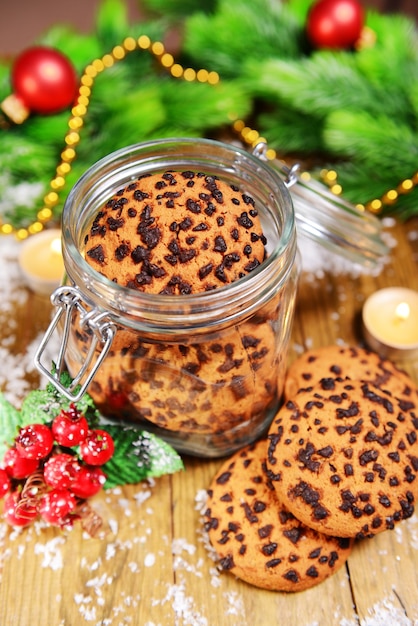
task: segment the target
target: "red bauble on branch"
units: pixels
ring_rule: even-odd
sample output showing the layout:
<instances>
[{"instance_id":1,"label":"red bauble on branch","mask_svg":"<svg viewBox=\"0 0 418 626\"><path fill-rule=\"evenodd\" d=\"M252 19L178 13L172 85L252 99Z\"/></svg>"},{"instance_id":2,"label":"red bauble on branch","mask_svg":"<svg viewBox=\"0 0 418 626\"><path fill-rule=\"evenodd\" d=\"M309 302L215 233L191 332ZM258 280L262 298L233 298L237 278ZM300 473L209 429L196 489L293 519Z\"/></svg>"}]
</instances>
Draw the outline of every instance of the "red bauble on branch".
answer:
<instances>
[{"instance_id":1,"label":"red bauble on branch","mask_svg":"<svg viewBox=\"0 0 418 626\"><path fill-rule=\"evenodd\" d=\"M13 93L4 100L1 106L10 119L16 123L22 123L30 113L47 114L55 113L71 105L75 99L78 82L76 73L71 63L66 56L56 49L44 46L35 46L26 50L16 58L11 74L11 81Z\"/></svg>"},{"instance_id":2,"label":"red bauble on branch","mask_svg":"<svg viewBox=\"0 0 418 626\"><path fill-rule=\"evenodd\" d=\"M315 48L338 49L345 49L352 48L358 40L361 34L364 24L364 12L362 7L358 0L317 0L309 10L306 27L307 36L310 42Z\"/></svg>"}]
</instances>

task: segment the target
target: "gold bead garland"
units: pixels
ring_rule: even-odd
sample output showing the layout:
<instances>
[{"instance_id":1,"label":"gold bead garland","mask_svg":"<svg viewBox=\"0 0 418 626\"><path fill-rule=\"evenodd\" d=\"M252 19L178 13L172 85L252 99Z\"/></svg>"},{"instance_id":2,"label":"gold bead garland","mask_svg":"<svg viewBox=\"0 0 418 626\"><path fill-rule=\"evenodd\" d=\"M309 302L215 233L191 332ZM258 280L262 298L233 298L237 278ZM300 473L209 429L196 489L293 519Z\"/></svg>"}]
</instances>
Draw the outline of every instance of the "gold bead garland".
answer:
<instances>
[{"instance_id":1,"label":"gold bead garland","mask_svg":"<svg viewBox=\"0 0 418 626\"><path fill-rule=\"evenodd\" d=\"M236 132L243 142L253 148L255 148L258 144L263 143L267 146L267 142L266 138L262 137L257 130L253 129L247 125L243 120L237 119L233 124L232 128ZM277 158L277 153L273 148L267 148L264 156L269 160L273 160ZM308 182L312 178L310 173L306 171L300 171L299 176L303 181Z\"/></svg>"},{"instance_id":2,"label":"gold bead garland","mask_svg":"<svg viewBox=\"0 0 418 626\"><path fill-rule=\"evenodd\" d=\"M169 71L173 78L215 85L219 83L220 78L217 72L204 69L185 68L174 60L173 56L167 52L163 43L159 41L153 41L146 35L141 35L136 39L132 37L125 38L121 45L117 45L108 53L87 65L81 77L77 100L71 110L71 116L68 122L68 129L64 139L65 146L60 155L61 159L56 168L55 175L49 183L50 189L43 199L44 205L38 212L35 221L26 228L15 228L10 224L0 222L0 234L7 235L14 234L19 241L25 239L30 235L41 232L53 218L53 210L59 202L59 192L64 188L67 176L71 170L71 165L76 156L76 148L80 140L80 135L89 106L92 88L96 77L104 71L125 58L126 54L138 50L149 51L159 62L162 68ZM418 183L418 171L412 178L403 180L396 189L391 189L379 199L375 199L364 205L356 205L362 209L376 213L380 213L385 205L395 204L400 194L409 193ZM260 143L267 143L266 139L240 119L233 120L233 129L247 145L254 147ZM337 172L323 169L321 173L321 178L335 195L341 195L342 188L337 179ZM267 148L266 159L273 160L277 155L275 149ZM309 179L310 175L305 172L303 176Z\"/></svg>"},{"instance_id":3,"label":"gold bead garland","mask_svg":"<svg viewBox=\"0 0 418 626\"><path fill-rule=\"evenodd\" d=\"M138 49L151 52L158 60L163 68L169 71L174 78L181 79L190 82L194 81L216 85L219 81L219 76L216 72L203 69L197 71L192 68L185 68L176 62L171 54L166 52L164 44L158 41L153 42L148 36L142 35L137 39L128 36L121 45L116 45L110 53L106 53L103 57L93 60L85 69L80 81L77 99L71 111L71 116L68 122L68 129L64 139L66 145L60 155L61 159L56 168L55 175L49 183L50 189L43 199L44 205L37 214L36 220L26 228L15 229L11 224L0 222L0 234L7 235L14 233L17 239L22 240L33 234L40 233L53 218L53 210L59 201L59 193L65 185L66 177L71 170L71 165L76 156L76 148L80 140L80 136L84 123L84 119L88 111L92 89L95 79L99 74L125 58L126 54Z\"/></svg>"},{"instance_id":4,"label":"gold bead garland","mask_svg":"<svg viewBox=\"0 0 418 626\"><path fill-rule=\"evenodd\" d=\"M365 210L375 214L380 214L383 210L385 206L391 206L396 203L400 195L404 195L410 193L418 184L418 171L412 177L404 179L395 189L391 189L384 193L380 198L376 198L367 202L366 204L357 204L356 206L361 210ZM343 193L343 189L338 180L338 176L336 170L331 170L323 169L320 174L322 181L329 187L330 191L336 195L340 195Z\"/></svg>"}]
</instances>

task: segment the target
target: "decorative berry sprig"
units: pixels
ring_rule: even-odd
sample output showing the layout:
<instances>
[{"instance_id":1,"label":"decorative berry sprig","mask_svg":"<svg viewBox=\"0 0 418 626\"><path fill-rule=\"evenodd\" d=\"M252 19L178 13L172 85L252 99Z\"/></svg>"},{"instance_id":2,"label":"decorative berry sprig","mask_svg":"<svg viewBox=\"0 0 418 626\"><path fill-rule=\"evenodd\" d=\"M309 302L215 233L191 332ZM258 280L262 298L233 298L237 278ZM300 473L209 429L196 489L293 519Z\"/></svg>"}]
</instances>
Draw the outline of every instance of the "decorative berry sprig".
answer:
<instances>
[{"instance_id":1,"label":"decorative berry sprig","mask_svg":"<svg viewBox=\"0 0 418 626\"><path fill-rule=\"evenodd\" d=\"M80 520L83 527L93 536L101 526L102 522L87 500L97 494L102 488L107 489L123 484L135 484L147 478L156 477L183 469L182 461L178 455L167 443L150 433L121 425L104 423L88 393L76 404L70 402L49 384L46 390L32 390L24 400L20 411L16 409L0 393L0 431L2 435L0 446L0 498L4 498L4 520L12 526L27 526L37 519L41 519L48 524L64 528L72 526L75 521ZM65 373L60 379L67 386L72 380Z\"/></svg>"},{"instance_id":2,"label":"decorative berry sprig","mask_svg":"<svg viewBox=\"0 0 418 626\"><path fill-rule=\"evenodd\" d=\"M26 526L39 516L47 523L61 527L70 526L80 517L78 513L80 502L98 493L106 481L106 475L100 467L110 460L114 451L114 443L110 434L100 429L89 429L86 418L76 409L75 405L71 405L69 411L62 410L50 425L35 423L21 427L11 447L6 451L3 461L4 482L1 491L6 493L4 516L6 521L11 525Z\"/></svg>"}]
</instances>

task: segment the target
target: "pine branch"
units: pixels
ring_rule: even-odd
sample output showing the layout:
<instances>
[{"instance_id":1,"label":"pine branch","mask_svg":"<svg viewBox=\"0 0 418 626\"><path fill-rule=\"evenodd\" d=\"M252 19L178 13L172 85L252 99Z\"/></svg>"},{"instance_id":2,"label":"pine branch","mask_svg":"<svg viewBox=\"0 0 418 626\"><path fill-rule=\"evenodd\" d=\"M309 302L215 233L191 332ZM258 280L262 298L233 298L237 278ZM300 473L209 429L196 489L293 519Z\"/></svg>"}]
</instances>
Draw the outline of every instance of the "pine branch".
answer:
<instances>
[{"instance_id":1,"label":"pine branch","mask_svg":"<svg viewBox=\"0 0 418 626\"><path fill-rule=\"evenodd\" d=\"M214 11L218 0L141 0L141 6L160 15L176 20L183 19L195 12L201 11L209 13Z\"/></svg>"},{"instance_id":2,"label":"pine branch","mask_svg":"<svg viewBox=\"0 0 418 626\"><path fill-rule=\"evenodd\" d=\"M25 137L22 133L0 132L0 172L4 173L9 172L16 181L24 181L43 180L46 172L52 171L56 163L55 156L51 151L49 146Z\"/></svg>"},{"instance_id":3,"label":"pine branch","mask_svg":"<svg viewBox=\"0 0 418 626\"><path fill-rule=\"evenodd\" d=\"M286 5L270 0L220 0L217 12L212 15L201 13L193 14L185 23L184 52L192 58L194 63L220 72L223 77L235 77L239 75L243 61L248 58L263 59L271 56L288 58L297 57L300 53L301 26Z\"/></svg>"},{"instance_id":4,"label":"pine branch","mask_svg":"<svg viewBox=\"0 0 418 626\"><path fill-rule=\"evenodd\" d=\"M128 31L128 17L126 4L120 0L107 0L101 4L96 21L96 29L99 40L110 47L120 43L126 35Z\"/></svg>"},{"instance_id":5,"label":"pine branch","mask_svg":"<svg viewBox=\"0 0 418 626\"><path fill-rule=\"evenodd\" d=\"M366 18L367 24L375 34L376 40L373 46L364 48L360 51L362 62L369 57L374 57L371 78L375 75L379 66L383 70L377 74L387 80L388 74L395 78L395 82L402 82L402 65L409 60L413 61L417 59L418 51L418 33L415 26L414 20L400 13L387 15L373 11L368 11ZM394 76L393 68L400 70L398 77ZM386 75L384 71L386 67Z\"/></svg>"},{"instance_id":6,"label":"pine branch","mask_svg":"<svg viewBox=\"0 0 418 626\"><path fill-rule=\"evenodd\" d=\"M374 116L366 112L359 112L337 111L329 115L325 123L324 136L325 145L328 150L339 156L349 158L354 162L367 167L371 172L377 172L388 179L392 176L399 180L405 177L405 171L411 175L416 171L418 159L418 135L410 127L384 115Z\"/></svg>"},{"instance_id":7,"label":"pine branch","mask_svg":"<svg viewBox=\"0 0 418 626\"><path fill-rule=\"evenodd\" d=\"M374 199L379 199L391 188L396 188L401 181L395 174L385 171L384 173L377 170L371 170L366 166L351 162L343 163L329 163L328 166L338 171L338 182L342 185L344 197L355 204L360 203L365 204ZM384 206L383 214L396 214L400 219L404 220L414 216L418 216L418 190L416 187L413 191L405 195L399 195L395 204Z\"/></svg>"},{"instance_id":8,"label":"pine branch","mask_svg":"<svg viewBox=\"0 0 418 626\"><path fill-rule=\"evenodd\" d=\"M216 87L201 83L177 82L164 78L149 78L128 91L116 95L112 81L101 85L100 92L96 107L89 111L82 133L83 137L79 145L77 163L82 163L86 168L103 156L116 149L149 138L174 136L203 136L210 130L230 123L231 115L247 116L251 107L251 101L242 89L236 84L224 82ZM94 108L94 97L90 105Z\"/></svg>"},{"instance_id":9,"label":"pine branch","mask_svg":"<svg viewBox=\"0 0 418 626\"><path fill-rule=\"evenodd\" d=\"M371 84L379 85L381 89L386 89L390 98L395 94L398 101L402 103L399 115L409 124L414 125L417 129L418 111L418 35L412 20L400 15L387 16L371 13L368 18L368 23L376 34L376 43L371 47L365 48L355 56L358 72ZM386 98L381 103L381 114L386 113Z\"/></svg>"},{"instance_id":10,"label":"pine branch","mask_svg":"<svg viewBox=\"0 0 418 626\"><path fill-rule=\"evenodd\" d=\"M167 123L174 127L199 131L203 136L208 129L213 129L230 123L234 117L246 117L251 110L252 103L248 95L243 88L232 82L224 81L215 86L195 82L191 83L184 82L177 84L172 81L167 81L162 84L164 102L166 107Z\"/></svg>"},{"instance_id":11,"label":"pine branch","mask_svg":"<svg viewBox=\"0 0 418 626\"><path fill-rule=\"evenodd\" d=\"M312 0L284 0L290 9L292 13L298 21L303 28L306 23L308 13L312 4Z\"/></svg>"},{"instance_id":12,"label":"pine branch","mask_svg":"<svg viewBox=\"0 0 418 626\"><path fill-rule=\"evenodd\" d=\"M348 162L330 163L327 166L338 171L338 183L342 186L344 197L355 203L366 203L372 199L381 197L388 189L391 184L395 185L399 182L395 176L389 179L378 171L371 172L369 168L363 166L357 163L346 161Z\"/></svg>"},{"instance_id":13,"label":"pine branch","mask_svg":"<svg viewBox=\"0 0 418 626\"><path fill-rule=\"evenodd\" d=\"M3 101L10 93L10 67L8 63L4 62L0 62L0 101Z\"/></svg>"},{"instance_id":14,"label":"pine branch","mask_svg":"<svg viewBox=\"0 0 418 626\"><path fill-rule=\"evenodd\" d=\"M25 136L30 140L36 142L42 142L43 144L52 148L62 146L64 136L68 128L68 123L69 115L67 111L63 111L54 115L46 116L35 116L29 117L25 124Z\"/></svg>"},{"instance_id":15,"label":"pine branch","mask_svg":"<svg viewBox=\"0 0 418 626\"><path fill-rule=\"evenodd\" d=\"M6 171L0 174L0 218L16 227L26 226L33 221L33 217L39 209L47 187L46 182L37 181L35 182L30 182L23 180L14 180L10 173Z\"/></svg>"},{"instance_id":16,"label":"pine branch","mask_svg":"<svg viewBox=\"0 0 418 626\"><path fill-rule=\"evenodd\" d=\"M318 151L322 145L322 135L323 121L318 118L314 124L311 116L290 109L278 107L276 111L272 113L264 113L259 115L256 119L256 126L263 136L267 139L269 146L283 153L290 153L294 152L302 154L307 154Z\"/></svg>"},{"instance_id":17,"label":"pine branch","mask_svg":"<svg viewBox=\"0 0 418 626\"><path fill-rule=\"evenodd\" d=\"M106 32L102 38L96 33L89 35L84 35L74 31L65 26L59 25L55 26L40 38L39 43L59 49L70 59L79 75L89 63L95 59L101 57L112 50L113 46L121 43L129 35L136 38L145 33L153 40L162 40L165 30L165 26L163 22L156 21L128 24L126 30L122 32L118 29ZM145 61L147 67L151 66L151 53L137 50L133 53L127 54L123 62L114 66L111 70L124 66L128 67L130 71L136 72L140 75L142 65ZM109 74L109 68L103 75Z\"/></svg>"},{"instance_id":18,"label":"pine branch","mask_svg":"<svg viewBox=\"0 0 418 626\"><path fill-rule=\"evenodd\" d=\"M365 110L378 115L384 109L387 115L396 116L405 109L404 97L387 85L383 86L372 84L363 77L358 71L352 54L347 52L336 53L325 51L320 51L309 57L297 60L267 59L257 65L253 62L247 64L245 74L248 88L259 97L275 97L278 103L315 117L325 116L335 110Z\"/></svg>"},{"instance_id":19,"label":"pine branch","mask_svg":"<svg viewBox=\"0 0 418 626\"><path fill-rule=\"evenodd\" d=\"M367 11L367 23L378 36L375 45L357 52L311 51L306 45L304 27L311 0L142 0L142 6L155 14L149 22L129 23L124 0L104 0L99 7L96 32L84 36L60 24L50 30L38 41L59 49L70 58L79 73L94 59L102 56L128 35L146 34L153 40L163 40L171 25L184 21L184 43L177 60L195 67L218 70L222 82L216 86L172 80L149 52L137 50L96 78L77 153L62 198L83 172L98 159L121 146L149 139L179 136L205 136L230 123L231 116L247 118L256 107L253 124L281 154L297 153L302 156L328 158L339 174L346 196L354 202L365 202L382 194L416 171L418 144L418 37L413 21L403 16L387 16ZM69 116L68 111L53 116L31 116L24 125L0 133L0 187L2 216L17 225L31 221L38 209L33 186L27 203L21 201L17 189L22 182L46 187L59 161ZM417 192L400 198L393 211L405 217L418 212ZM10 64L0 62L0 99L10 94Z\"/></svg>"},{"instance_id":20,"label":"pine branch","mask_svg":"<svg viewBox=\"0 0 418 626\"><path fill-rule=\"evenodd\" d=\"M55 48L59 50L70 59L79 75L86 65L93 59L99 57L103 54L102 46L95 35L84 35L75 31L66 25L59 24L54 26L40 37L37 43Z\"/></svg>"},{"instance_id":21,"label":"pine branch","mask_svg":"<svg viewBox=\"0 0 418 626\"><path fill-rule=\"evenodd\" d=\"M406 220L414 217L418 217L418 189L414 188L412 192L406 195L400 196L396 204L392 207L388 207L385 209L385 213L394 214L401 220L407 221Z\"/></svg>"},{"instance_id":22,"label":"pine branch","mask_svg":"<svg viewBox=\"0 0 418 626\"><path fill-rule=\"evenodd\" d=\"M141 141L160 124L164 122L166 116L159 89L156 85L144 83L126 93L119 93L113 89L113 97L106 100L100 111L89 112L89 118L86 122L85 130L89 135L89 140L80 142L78 153L78 158L91 162L121 147Z\"/></svg>"}]
</instances>

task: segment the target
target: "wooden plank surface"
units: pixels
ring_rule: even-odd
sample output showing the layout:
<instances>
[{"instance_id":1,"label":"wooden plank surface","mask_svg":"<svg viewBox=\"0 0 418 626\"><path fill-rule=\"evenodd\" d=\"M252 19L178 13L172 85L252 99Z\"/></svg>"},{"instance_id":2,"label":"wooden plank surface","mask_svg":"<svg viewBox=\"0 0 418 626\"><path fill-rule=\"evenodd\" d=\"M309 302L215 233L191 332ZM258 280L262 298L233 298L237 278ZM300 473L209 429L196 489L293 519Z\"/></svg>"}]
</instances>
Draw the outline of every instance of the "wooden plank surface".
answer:
<instances>
[{"instance_id":1,"label":"wooden plank surface","mask_svg":"<svg viewBox=\"0 0 418 626\"><path fill-rule=\"evenodd\" d=\"M153 481L117 489L95 496L94 506L107 522L98 538L90 538L77 526L67 532L38 525L17 532L0 522L0 626L263 626L270 624L293 626L415 626L418 622L418 518L416 514L395 529L357 544L346 566L325 582L310 590L296 594L273 593L251 587L217 570L202 529L201 514L204 492L222 460L185 459L186 471ZM389 221L385 232L393 248L384 270L374 276L361 271L355 272L328 257L308 271L304 270L301 276L289 363L305 349L336 342L362 345L359 317L364 299L378 288L391 285L408 286L418 291L418 219L403 225ZM50 315L49 299L28 294L10 306L4 294L0 306L0 347L9 336L8 352L24 355L46 326ZM401 363L418 384L418 362ZM7 359L0 364L1 379L7 384ZM27 376L31 387L38 385L37 376L29 369ZM5 319L13 324L8 330ZM0 281L10 280L4 274Z\"/></svg>"}]
</instances>

